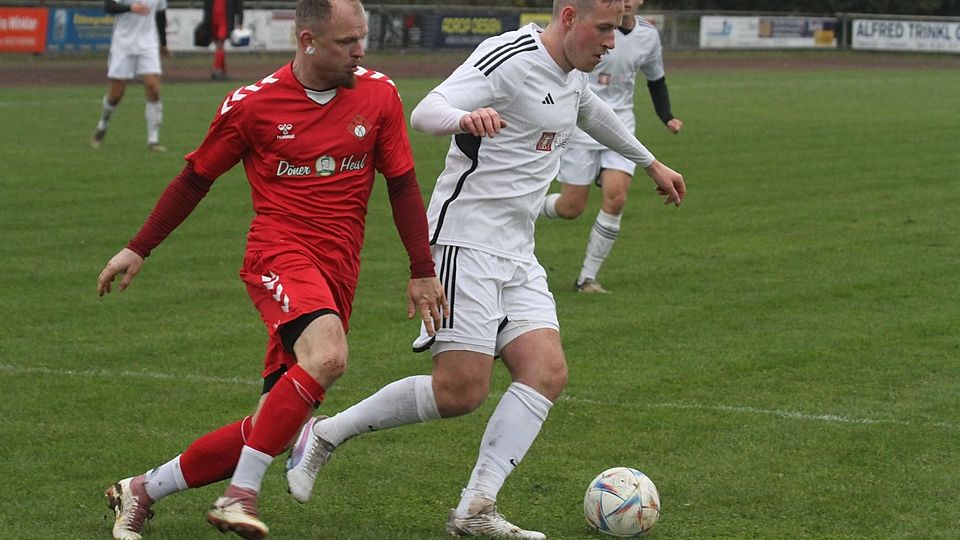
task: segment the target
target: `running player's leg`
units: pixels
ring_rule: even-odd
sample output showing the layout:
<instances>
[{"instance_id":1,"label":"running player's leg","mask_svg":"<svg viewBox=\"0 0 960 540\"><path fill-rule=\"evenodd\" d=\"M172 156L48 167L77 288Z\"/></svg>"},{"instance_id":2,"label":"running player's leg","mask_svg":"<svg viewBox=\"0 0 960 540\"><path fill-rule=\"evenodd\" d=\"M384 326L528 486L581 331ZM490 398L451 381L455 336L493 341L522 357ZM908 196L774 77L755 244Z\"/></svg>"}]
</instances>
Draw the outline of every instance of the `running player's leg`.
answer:
<instances>
[{"instance_id":1,"label":"running player's leg","mask_svg":"<svg viewBox=\"0 0 960 540\"><path fill-rule=\"evenodd\" d=\"M587 203L589 194L589 188L600 172L600 151L576 148L568 148L561 158L557 180L561 185L561 193L554 193L546 196L540 215L550 218L574 219L581 215Z\"/></svg>"},{"instance_id":2,"label":"running player's leg","mask_svg":"<svg viewBox=\"0 0 960 540\"><path fill-rule=\"evenodd\" d=\"M610 253L615 242L619 235L622 215L635 164L608 150L604 156L603 168L600 175L603 194L602 204L591 230L581 271L577 280L578 288L583 292L606 292L597 281L597 276L603 263Z\"/></svg>"},{"instance_id":3,"label":"running player's leg","mask_svg":"<svg viewBox=\"0 0 960 540\"><path fill-rule=\"evenodd\" d=\"M197 439L181 454L143 474L118 481L107 489L105 494L109 505L116 513L113 529L114 538L122 540L139 540L144 526L153 515L152 506L162 498L187 489L201 487L230 477L239 458L245 436L251 430L251 416L240 421L224 426Z\"/></svg>"},{"instance_id":4,"label":"running player's leg","mask_svg":"<svg viewBox=\"0 0 960 540\"><path fill-rule=\"evenodd\" d=\"M167 151L159 142L160 130L162 122L163 112L162 103L160 97L160 83L161 67L159 50L153 49L139 57L137 69L143 80L145 95L145 115L147 131L147 148L152 151L160 152Z\"/></svg>"},{"instance_id":5,"label":"running player's leg","mask_svg":"<svg viewBox=\"0 0 960 540\"><path fill-rule=\"evenodd\" d=\"M243 447L229 486L207 514L207 521L222 531L233 531L248 539L265 537L269 530L258 516L257 501L263 477L273 459L288 447L313 409L321 403L326 389L345 371L347 354L345 322L349 317L352 288L328 281L313 260L294 252L258 253L247 253L241 275L269 333L269 339L264 372L266 377L279 372L275 383L262 400L254 419L253 427Z\"/></svg>"},{"instance_id":6,"label":"running player's leg","mask_svg":"<svg viewBox=\"0 0 960 540\"><path fill-rule=\"evenodd\" d=\"M545 271L536 263L529 263L516 273L518 277L503 288L503 298L508 320L501 329L498 338L499 354L510 372L513 381L504 394L487 424L481 443L477 461L458 505L448 521L448 531L454 534L487 534L495 536L534 539L545 538L540 532L523 530L511 524L494 508L497 496L507 477L522 460L534 442L553 403L565 387L567 380L567 368L560 341L554 301L547 288Z\"/></svg>"},{"instance_id":7,"label":"running player's leg","mask_svg":"<svg viewBox=\"0 0 960 540\"><path fill-rule=\"evenodd\" d=\"M469 279L472 275L496 275L497 270L490 270L489 255L452 246L435 245L433 254L438 273L448 298L460 298L460 302L451 302L451 312L435 336L428 336L424 329L414 345L416 351L430 350L434 356L433 374L407 377L389 384L367 398L333 417L308 423L311 433L304 433L299 437L288 461L287 481L291 495L301 503L309 499L317 473L337 446L357 435L439 418L466 414L482 404L488 395L497 328L502 316L498 300L498 284L496 280L477 283Z\"/></svg>"},{"instance_id":8,"label":"running player's leg","mask_svg":"<svg viewBox=\"0 0 960 540\"><path fill-rule=\"evenodd\" d=\"M128 81L136 75L136 56L111 50L108 61L108 73L109 85L108 90L102 101L101 114L91 139L91 147L100 148L104 139L110 119L118 106L124 95Z\"/></svg>"}]
</instances>

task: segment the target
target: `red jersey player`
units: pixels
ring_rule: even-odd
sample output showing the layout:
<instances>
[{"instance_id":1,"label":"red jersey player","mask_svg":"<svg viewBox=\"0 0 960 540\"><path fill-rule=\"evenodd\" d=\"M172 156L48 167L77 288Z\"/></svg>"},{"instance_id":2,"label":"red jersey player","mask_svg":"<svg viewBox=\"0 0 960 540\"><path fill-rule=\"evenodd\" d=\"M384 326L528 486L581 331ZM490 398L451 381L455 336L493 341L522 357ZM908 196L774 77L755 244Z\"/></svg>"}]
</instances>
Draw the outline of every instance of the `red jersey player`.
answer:
<instances>
[{"instance_id":1,"label":"red jersey player","mask_svg":"<svg viewBox=\"0 0 960 540\"><path fill-rule=\"evenodd\" d=\"M249 540L266 537L269 528L258 518L257 499L262 478L271 461L294 438L313 407L322 402L325 391L344 371L347 357L346 334L357 279L366 210L376 169L387 178L394 219L410 259L412 276L408 286L408 318L418 311L428 328L438 327L447 304L430 256L424 207L416 178L399 95L387 76L358 67L367 28L362 5L356 0L298 0L296 19L298 47L294 61L266 78L227 94L201 146L186 156L187 166L168 186L137 236L106 265L97 282L100 296L111 291L113 278L123 272L120 291L127 288L148 255L197 205L215 179L242 160L251 189L254 209L241 276L269 332L263 377L263 393L255 415L220 428L194 441L182 454L144 474L119 481L105 492L116 517L112 535L119 540L137 540L156 500L179 491L231 478L230 485L206 515L209 522L222 531L232 531Z\"/></svg>"}]
</instances>

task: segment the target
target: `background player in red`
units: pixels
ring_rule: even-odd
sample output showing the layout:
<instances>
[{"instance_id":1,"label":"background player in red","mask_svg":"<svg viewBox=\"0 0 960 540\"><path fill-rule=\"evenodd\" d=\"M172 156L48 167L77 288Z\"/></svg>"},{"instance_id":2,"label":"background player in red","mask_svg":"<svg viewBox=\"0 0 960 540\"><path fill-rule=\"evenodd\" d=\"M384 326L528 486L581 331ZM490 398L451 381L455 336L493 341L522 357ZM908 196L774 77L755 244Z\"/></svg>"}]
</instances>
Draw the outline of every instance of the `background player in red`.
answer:
<instances>
[{"instance_id":1,"label":"background player in red","mask_svg":"<svg viewBox=\"0 0 960 540\"><path fill-rule=\"evenodd\" d=\"M362 6L358 0L299 0L296 15L298 46L294 61L253 85L244 86L226 96L201 146L186 156L187 165L169 185L138 234L106 266L98 278L98 294L110 293L115 275L124 274L118 288L126 289L150 252L193 211L215 179L242 160L252 192L254 211L241 275L269 333L263 376L263 393L255 414L216 430L194 441L182 454L142 475L121 480L105 492L116 513L113 537L123 540L137 540L154 501L176 492L231 478L231 483L207 514L207 520L222 531L234 531L249 540L266 537L269 528L258 518L257 499L262 477L273 458L284 450L332 383L345 371L347 353L346 334L357 279L366 210L376 169L386 177L395 222L410 259L412 275L408 285L408 318L418 312L429 329L438 328L446 303L430 254L423 202L415 174L403 111L396 88L385 75L357 67L364 54L361 42L368 32Z\"/></svg>"},{"instance_id":2,"label":"background player in red","mask_svg":"<svg viewBox=\"0 0 960 540\"><path fill-rule=\"evenodd\" d=\"M215 46L214 60L210 78L217 80L227 80L227 72L225 48L225 42L229 37L232 30L236 28L242 28L243 22L243 0L204 0L203 9L204 21L208 26L209 35Z\"/></svg>"}]
</instances>

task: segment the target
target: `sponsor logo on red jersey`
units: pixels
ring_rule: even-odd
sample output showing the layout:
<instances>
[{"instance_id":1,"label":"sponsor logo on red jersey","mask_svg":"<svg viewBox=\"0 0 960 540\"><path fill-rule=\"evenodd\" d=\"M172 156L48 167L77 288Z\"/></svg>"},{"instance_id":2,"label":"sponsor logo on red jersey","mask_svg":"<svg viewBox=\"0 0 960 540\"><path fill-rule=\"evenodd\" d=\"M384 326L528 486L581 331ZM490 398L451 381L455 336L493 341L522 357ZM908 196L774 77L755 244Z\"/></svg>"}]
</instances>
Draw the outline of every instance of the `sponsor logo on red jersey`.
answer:
<instances>
[{"instance_id":1,"label":"sponsor logo on red jersey","mask_svg":"<svg viewBox=\"0 0 960 540\"><path fill-rule=\"evenodd\" d=\"M283 123L276 125L280 133L276 136L278 140L294 139L296 136L291 132L293 128L293 124L289 123Z\"/></svg>"}]
</instances>

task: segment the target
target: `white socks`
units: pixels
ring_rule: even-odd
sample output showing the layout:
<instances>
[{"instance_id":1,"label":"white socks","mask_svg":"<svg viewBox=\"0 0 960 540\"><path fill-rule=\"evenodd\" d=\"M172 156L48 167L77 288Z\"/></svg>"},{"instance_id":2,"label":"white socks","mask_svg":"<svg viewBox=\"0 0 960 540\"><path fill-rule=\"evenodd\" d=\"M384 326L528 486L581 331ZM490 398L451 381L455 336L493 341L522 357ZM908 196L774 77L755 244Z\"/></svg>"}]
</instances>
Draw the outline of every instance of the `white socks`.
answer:
<instances>
[{"instance_id":1,"label":"white socks","mask_svg":"<svg viewBox=\"0 0 960 540\"><path fill-rule=\"evenodd\" d=\"M146 102L145 107L145 115L147 127L147 144L155 144L159 142L159 134L162 121L162 104L159 100L154 102Z\"/></svg>"},{"instance_id":2,"label":"white socks","mask_svg":"<svg viewBox=\"0 0 960 540\"><path fill-rule=\"evenodd\" d=\"M432 376L420 375L399 380L389 384L364 400L328 419L314 424L314 432L337 447L351 437L372 431L376 431L440 418L432 386Z\"/></svg>"},{"instance_id":3,"label":"white socks","mask_svg":"<svg viewBox=\"0 0 960 540\"><path fill-rule=\"evenodd\" d=\"M106 95L102 99L102 109L101 116L97 124L96 129L101 131L106 130L110 118L118 106L110 104Z\"/></svg>"},{"instance_id":4,"label":"white socks","mask_svg":"<svg viewBox=\"0 0 960 540\"><path fill-rule=\"evenodd\" d=\"M581 283L586 279L595 279L603 262L612 250L613 245L619 234L622 215L611 215L601 209L598 214L589 236L585 257L577 283Z\"/></svg>"},{"instance_id":5,"label":"white socks","mask_svg":"<svg viewBox=\"0 0 960 540\"><path fill-rule=\"evenodd\" d=\"M513 381L501 399L489 421L482 439L478 459L456 510L456 515L461 518L469 516L469 505L478 497L495 501L498 493L506 478L524 457L537 436L553 403L533 388Z\"/></svg>"},{"instance_id":6,"label":"white socks","mask_svg":"<svg viewBox=\"0 0 960 540\"><path fill-rule=\"evenodd\" d=\"M175 458L164 464L145 473L144 487L148 495L154 502L164 497L180 491L186 490L188 486L183 476L180 465L180 455L177 455Z\"/></svg>"},{"instance_id":7,"label":"white socks","mask_svg":"<svg viewBox=\"0 0 960 540\"><path fill-rule=\"evenodd\" d=\"M239 488L250 489L259 493L263 478L269 466L272 462L274 458L268 454L259 451L248 446L244 445L237 465L230 484Z\"/></svg>"},{"instance_id":8,"label":"white socks","mask_svg":"<svg viewBox=\"0 0 960 540\"><path fill-rule=\"evenodd\" d=\"M560 198L561 194L559 193L553 193L546 196L541 210L540 215L552 219L559 217L556 210L556 201Z\"/></svg>"}]
</instances>

